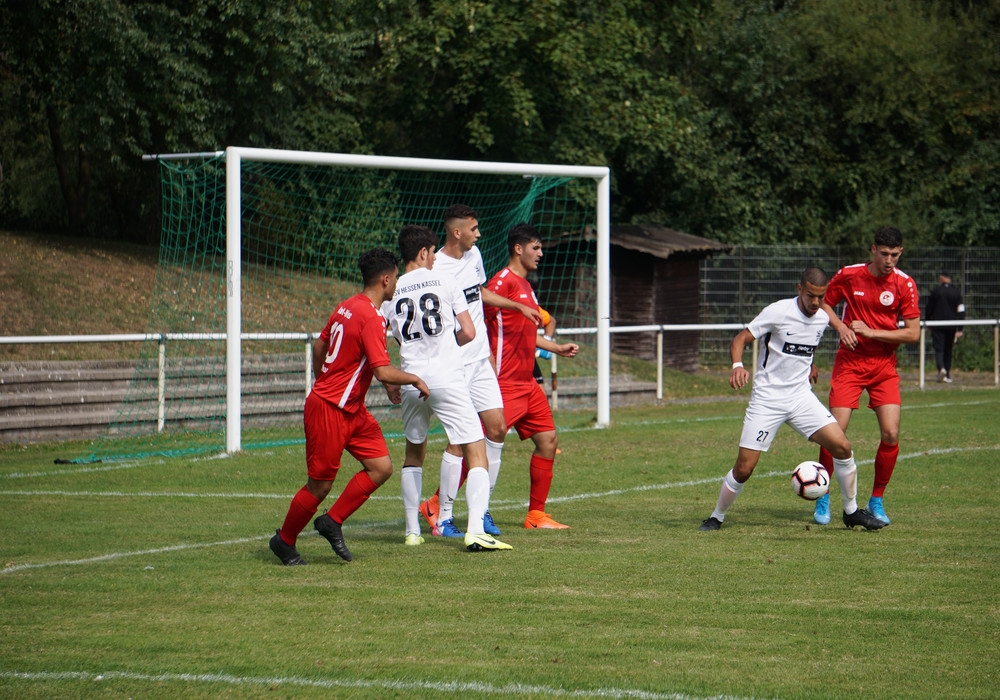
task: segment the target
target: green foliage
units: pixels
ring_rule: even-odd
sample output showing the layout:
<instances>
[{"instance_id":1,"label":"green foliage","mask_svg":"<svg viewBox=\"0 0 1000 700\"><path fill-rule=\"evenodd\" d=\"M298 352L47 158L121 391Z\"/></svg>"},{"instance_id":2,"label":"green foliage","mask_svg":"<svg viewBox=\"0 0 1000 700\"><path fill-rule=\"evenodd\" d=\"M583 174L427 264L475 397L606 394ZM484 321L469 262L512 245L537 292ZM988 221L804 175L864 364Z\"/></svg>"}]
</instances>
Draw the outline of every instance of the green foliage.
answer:
<instances>
[{"instance_id":1,"label":"green foliage","mask_svg":"<svg viewBox=\"0 0 1000 700\"><path fill-rule=\"evenodd\" d=\"M336 14L306 3L257 0L125 3L120 0L88 0L70 3L42 0L37 3L16 3L4 14L3 35L9 50L0 60L11 79L2 99L13 115L1 125L13 138L0 156L13 164L6 174L4 220L32 220L50 211L41 221L53 224L56 198L51 181L42 191L29 189L37 179L26 171L37 162L36 150L44 147L55 162L65 209L64 223L72 232L129 235L129 231L156 210L155 177L138 159L143 153L214 150L231 145L247 145L346 150L357 149L363 140L358 124L346 108L360 77L348 67L364 43L362 36L339 29Z\"/></svg>"},{"instance_id":2,"label":"green foliage","mask_svg":"<svg viewBox=\"0 0 1000 700\"><path fill-rule=\"evenodd\" d=\"M708 105L720 111L718 135L730 152L738 153L739 184L719 206L722 222L720 237L736 242L818 242L853 246L864 242L878 224L891 221L907 232L908 243L969 245L995 243L1000 221L1000 196L987 183L995 179L998 105L996 40L983 21L988 10L952 12L946 3L852 1L841 3L717 3L715 16L704 26L703 51L696 52L692 84Z\"/></svg>"},{"instance_id":3,"label":"green foliage","mask_svg":"<svg viewBox=\"0 0 1000 700\"><path fill-rule=\"evenodd\" d=\"M610 165L613 174L615 222L654 222L733 243L813 243L856 245L884 222L905 230L909 244L979 246L1000 244L1000 193L995 186L1000 160L1000 4L919 0L771 1L699 0L665 3L583 0L358 0L313 2L254 0L86 0L72 2L8 2L0 16L0 164L0 223L142 238L156 229L155 175L137 160L141 153L215 150L238 145L452 158Z\"/></svg>"}]
</instances>

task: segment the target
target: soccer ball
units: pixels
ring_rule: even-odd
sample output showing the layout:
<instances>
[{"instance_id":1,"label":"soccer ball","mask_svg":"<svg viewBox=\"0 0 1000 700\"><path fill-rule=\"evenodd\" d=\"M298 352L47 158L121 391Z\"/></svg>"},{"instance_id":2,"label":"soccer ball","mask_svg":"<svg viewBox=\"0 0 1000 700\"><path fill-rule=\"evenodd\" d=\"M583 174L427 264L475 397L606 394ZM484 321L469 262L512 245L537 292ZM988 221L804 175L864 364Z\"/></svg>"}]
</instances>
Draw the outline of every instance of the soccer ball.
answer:
<instances>
[{"instance_id":1,"label":"soccer ball","mask_svg":"<svg viewBox=\"0 0 1000 700\"><path fill-rule=\"evenodd\" d=\"M796 466L792 473L791 482L792 490L801 498L812 501L821 497L829 491L829 476L826 470L820 463L812 461L805 461Z\"/></svg>"}]
</instances>

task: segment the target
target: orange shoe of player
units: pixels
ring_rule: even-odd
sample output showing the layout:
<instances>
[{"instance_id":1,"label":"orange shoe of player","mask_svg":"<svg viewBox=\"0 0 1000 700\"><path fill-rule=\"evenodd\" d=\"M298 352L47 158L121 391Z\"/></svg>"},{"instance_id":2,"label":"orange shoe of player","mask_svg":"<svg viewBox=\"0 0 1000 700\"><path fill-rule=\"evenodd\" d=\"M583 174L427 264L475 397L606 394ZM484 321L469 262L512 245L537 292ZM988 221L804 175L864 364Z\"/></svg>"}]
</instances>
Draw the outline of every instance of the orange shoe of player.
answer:
<instances>
[{"instance_id":1,"label":"orange shoe of player","mask_svg":"<svg viewBox=\"0 0 1000 700\"><path fill-rule=\"evenodd\" d=\"M569 526L556 522L550 515L539 510L530 510L527 515L524 525L525 529L570 529Z\"/></svg>"},{"instance_id":2,"label":"orange shoe of player","mask_svg":"<svg viewBox=\"0 0 1000 700\"><path fill-rule=\"evenodd\" d=\"M441 533L437 532L437 521L439 513L439 496L435 493L433 496L420 504L419 509L420 514L424 517L434 535L438 535Z\"/></svg>"}]
</instances>

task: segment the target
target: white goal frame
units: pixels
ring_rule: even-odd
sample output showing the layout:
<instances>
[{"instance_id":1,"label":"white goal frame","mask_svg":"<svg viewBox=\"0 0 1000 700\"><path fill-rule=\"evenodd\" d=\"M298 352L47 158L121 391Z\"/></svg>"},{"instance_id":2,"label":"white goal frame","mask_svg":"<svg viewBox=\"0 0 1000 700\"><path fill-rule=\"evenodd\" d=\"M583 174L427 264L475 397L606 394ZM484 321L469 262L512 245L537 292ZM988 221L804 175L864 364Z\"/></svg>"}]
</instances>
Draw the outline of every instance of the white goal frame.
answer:
<instances>
[{"instance_id":1,"label":"white goal frame","mask_svg":"<svg viewBox=\"0 0 1000 700\"><path fill-rule=\"evenodd\" d=\"M345 154L238 147L229 147L224 152L226 160L226 253L226 451L230 453L241 451L241 326L242 292L241 283L242 213L241 166L244 161L381 169L477 174L567 177L596 180L597 189L596 223L597 301L597 428L610 425L610 173L608 167L446 160ZM223 155L218 153L156 155L148 159L177 159Z\"/></svg>"}]
</instances>

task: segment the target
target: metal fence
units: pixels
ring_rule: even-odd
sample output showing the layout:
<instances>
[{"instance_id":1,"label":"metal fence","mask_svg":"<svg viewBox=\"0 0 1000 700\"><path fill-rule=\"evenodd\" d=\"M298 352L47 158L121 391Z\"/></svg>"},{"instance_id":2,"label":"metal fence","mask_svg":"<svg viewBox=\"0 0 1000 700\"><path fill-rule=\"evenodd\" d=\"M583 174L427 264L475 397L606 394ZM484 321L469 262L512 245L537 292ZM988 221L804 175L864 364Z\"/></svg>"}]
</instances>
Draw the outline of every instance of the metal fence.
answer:
<instances>
[{"instance_id":1,"label":"metal fence","mask_svg":"<svg viewBox=\"0 0 1000 700\"><path fill-rule=\"evenodd\" d=\"M707 324L730 322L748 323L765 306L779 299L793 296L802 270L809 265L818 265L831 274L844 265L871 260L869 251L837 247L776 245L772 246L737 246L731 255L720 255L702 261L700 292L701 300L700 321ZM916 280L923 309L941 271L951 272L954 285L962 291L969 319L994 319L1000 317L1000 248L905 247L898 267ZM962 370L992 370L992 331L982 326L968 326L962 340L955 348L955 366ZM729 361L728 350L732 335L716 332L703 332L699 349L700 361L705 366L726 365ZM914 344L900 348L898 357L902 366L916 366L919 362L919 350ZM823 343L817 354L817 362L832 366L836 343Z\"/></svg>"}]
</instances>

